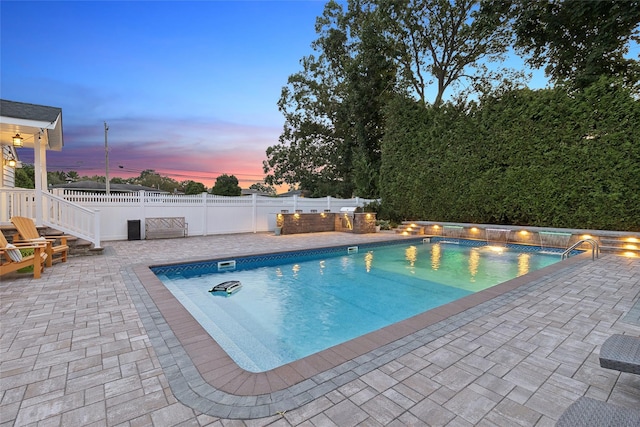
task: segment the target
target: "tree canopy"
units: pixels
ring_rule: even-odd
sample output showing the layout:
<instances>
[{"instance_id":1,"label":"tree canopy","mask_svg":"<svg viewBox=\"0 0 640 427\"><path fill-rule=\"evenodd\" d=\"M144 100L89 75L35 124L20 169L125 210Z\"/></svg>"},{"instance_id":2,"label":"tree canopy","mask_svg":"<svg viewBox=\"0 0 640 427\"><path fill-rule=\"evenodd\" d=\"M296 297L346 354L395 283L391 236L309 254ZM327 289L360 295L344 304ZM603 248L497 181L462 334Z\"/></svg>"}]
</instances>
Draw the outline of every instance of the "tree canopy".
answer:
<instances>
[{"instance_id":1,"label":"tree canopy","mask_svg":"<svg viewBox=\"0 0 640 427\"><path fill-rule=\"evenodd\" d=\"M291 187L309 192L312 196L380 197L381 181L386 179L381 172L382 142L389 128L387 121L396 107L390 100L401 98L425 108L441 108L447 104L465 110L487 96L525 88L523 71L504 68L500 63L517 40L518 50L534 68L546 65L553 82L562 83L569 88L585 88L603 76L621 79L631 86L638 83L638 58L625 58L630 40L637 40L639 6L627 14L624 9L639 2L537 0L525 3L489 0L348 0L345 4L329 1L316 23L317 38L311 45L314 53L301 59L302 70L290 76L277 105L286 119L278 144L268 147L263 167L269 185L287 184Z\"/></svg>"},{"instance_id":2,"label":"tree canopy","mask_svg":"<svg viewBox=\"0 0 640 427\"><path fill-rule=\"evenodd\" d=\"M271 196L275 196L276 194L276 189L272 186L265 184L267 183L261 182L257 182L251 185L250 184L249 189L258 191L266 194Z\"/></svg>"},{"instance_id":3,"label":"tree canopy","mask_svg":"<svg viewBox=\"0 0 640 427\"><path fill-rule=\"evenodd\" d=\"M238 179L233 175L224 174L217 177L214 185L211 189L211 194L225 196L241 196L241 190Z\"/></svg>"},{"instance_id":4,"label":"tree canopy","mask_svg":"<svg viewBox=\"0 0 640 427\"><path fill-rule=\"evenodd\" d=\"M601 76L606 75L623 79L629 84L637 84L640 74L637 58L626 58L631 40L640 41L640 1L632 0L591 0L569 1L532 0L525 2L514 2L512 6L515 12L514 26L517 37L516 47L527 58L527 62L536 68L545 67L546 74L555 82L566 82L577 88L585 88L598 80Z\"/></svg>"},{"instance_id":5,"label":"tree canopy","mask_svg":"<svg viewBox=\"0 0 640 427\"><path fill-rule=\"evenodd\" d=\"M317 38L312 45L314 53L301 59L302 70L288 78L278 105L286 120L278 144L268 148L264 169L269 184L285 184L318 195L382 197L381 211L398 219L419 218L565 226L632 227L640 222L633 191L626 190L619 182L640 182L635 124L640 96L638 58L627 57L630 41L638 41L640 6L639 1L594 1L534 0L530 2L506 2L499 0L350 0L345 3L328 2L316 25ZM528 90L521 70L501 69L500 62L513 45L533 68L544 67L553 86L548 89ZM591 165L610 171L606 178ZM602 207L616 210L608 215Z\"/></svg>"},{"instance_id":6,"label":"tree canopy","mask_svg":"<svg viewBox=\"0 0 640 427\"><path fill-rule=\"evenodd\" d=\"M401 99L395 101L383 147L382 173L385 178L382 189L383 205L400 219L428 219L445 221L640 231L640 103L629 88L609 78L602 78L584 91L569 94L562 87L540 90L520 89L484 97L479 104L470 109L462 109L452 105L439 109L423 109L412 101Z\"/></svg>"},{"instance_id":7,"label":"tree canopy","mask_svg":"<svg viewBox=\"0 0 640 427\"><path fill-rule=\"evenodd\" d=\"M110 178L110 183L115 184L134 184L154 188L171 193L180 192L187 194L197 194L208 191L202 183L189 180L179 182L167 176L163 176L150 168L141 172L138 177L125 178L117 177ZM105 176L80 176L77 171L51 171L46 174L49 185L65 184L71 182L84 181L105 182ZM16 179L15 186L22 188L34 188L34 166L29 164L23 164L22 168L16 169Z\"/></svg>"},{"instance_id":8,"label":"tree canopy","mask_svg":"<svg viewBox=\"0 0 640 427\"><path fill-rule=\"evenodd\" d=\"M316 25L317 38L311 46L316 53L301 59L302 71L290 76L278 104L285 117L285 125L278 144L268 148L263 166L268 184L277 185L285 183L316 195L379 197L381 143L385 130L385 113L389 100L398 94L413 95L425 105L440 106L446 90L467 80L470 87L490 87L492 80L504 77L504 70L488 70L487 62L501 59L509 44L510 34L506 18L496 13L486 15L474 0L459 0L453 3L446 0L349 0L346 9L334 1L328 2ZM435 86L435 97L428 103L427 92ZM520 81L516 73L512 73L513 81Z\"/></svg>"}]
</instances>

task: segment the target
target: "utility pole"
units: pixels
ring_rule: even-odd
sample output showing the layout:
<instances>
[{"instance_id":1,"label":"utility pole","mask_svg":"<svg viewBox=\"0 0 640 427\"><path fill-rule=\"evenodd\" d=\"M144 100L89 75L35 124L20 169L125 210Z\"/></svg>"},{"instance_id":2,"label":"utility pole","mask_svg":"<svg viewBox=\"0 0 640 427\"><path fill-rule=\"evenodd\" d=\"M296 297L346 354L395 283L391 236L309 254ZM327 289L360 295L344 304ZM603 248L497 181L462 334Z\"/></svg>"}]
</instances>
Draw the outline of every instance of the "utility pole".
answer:
<instances>
[{"instance_id":1,"label":"utility pole","mask_svg":"<svg viewBox=\"0 0 640 427\"><path fill-rule=\"evenodd\" d=\"M105 150L105 166L106 172L105 176L106 180L106 194L109 195L110 193L109 166L109 160L108 145L107 136L109 128L105 120L104 124Z\"/></svg>"}]
</instances>

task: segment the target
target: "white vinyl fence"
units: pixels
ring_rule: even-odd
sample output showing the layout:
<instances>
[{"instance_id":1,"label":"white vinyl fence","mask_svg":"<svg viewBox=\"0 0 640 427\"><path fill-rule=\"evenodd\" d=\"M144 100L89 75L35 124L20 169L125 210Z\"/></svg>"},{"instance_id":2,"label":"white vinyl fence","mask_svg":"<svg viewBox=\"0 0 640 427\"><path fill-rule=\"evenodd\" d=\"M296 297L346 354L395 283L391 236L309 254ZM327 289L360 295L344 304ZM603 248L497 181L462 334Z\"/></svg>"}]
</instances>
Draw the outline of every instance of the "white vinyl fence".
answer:
<instances>
[{"instance_id":1,"label":"white vinyl fence","mask_svg":"<svg viewBox=\"0 0 640 427\"><path fill-rule=\"evenodd\" d=\"M140 236L144 240L145 218L170 217L184 217L188 225L189 236L254 232L265 232L274 230L276 225L276 214L285 211L290 213L327 212L339 212L342 207L361 207L375 200L356 198L351 199L286 197L244 196L233 197L217 196L204 193L197 195L169 195L144 192L113 194L61 191L55 190L55 194L74 204L100 212L100 236L103 241L128 239L130 220L135 227L135 221L140 221Z\"/></svg>"}]
</instances>

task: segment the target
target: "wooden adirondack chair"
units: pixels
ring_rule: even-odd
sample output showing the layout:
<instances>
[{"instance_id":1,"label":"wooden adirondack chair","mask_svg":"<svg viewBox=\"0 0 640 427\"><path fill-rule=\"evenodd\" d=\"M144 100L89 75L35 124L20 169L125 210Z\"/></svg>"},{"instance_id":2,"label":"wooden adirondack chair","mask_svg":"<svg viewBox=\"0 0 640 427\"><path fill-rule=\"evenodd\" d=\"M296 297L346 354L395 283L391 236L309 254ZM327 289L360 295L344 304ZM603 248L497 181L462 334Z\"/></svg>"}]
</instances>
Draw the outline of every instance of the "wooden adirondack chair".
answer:
<instances>
[{"instance_id":1,"label":"wooden adirondack chair","mask_svg":"<svg viewBox=\"0 0 640 427\"><path fill-rule=\"evenodd\" d=\"M36 279L40 278L43 270L45 261L48 257L45 250L46 248L46 244L14 244L15 248L7 248L8 243L4 235L0 232L0 276L13 272L26 267L33 266L33 277ZM35 254L26 256L18 255L19 260L14 260L11 255L11 251L18 251L21 249L33 249Z\"/></svg>"},{"instance_id":2,"label":"wooden adirondack chair","mask_svg":"<svg viewBox=\"0 0 640 427\"><path fill-rule=\"evenodd\" d=\"M47 256L46 266L50 267L52 263L57 261L66 262L67 260L69 248L67 244L67 236L40 236L34 222L30 218L14 216L11 221L19 233L19 239L14 238L14 242L18 241L31 243L43 241L47 243L46 250ZM56 240L60 240L60 244L56 244Z\"/></svg>"}]
</instances>

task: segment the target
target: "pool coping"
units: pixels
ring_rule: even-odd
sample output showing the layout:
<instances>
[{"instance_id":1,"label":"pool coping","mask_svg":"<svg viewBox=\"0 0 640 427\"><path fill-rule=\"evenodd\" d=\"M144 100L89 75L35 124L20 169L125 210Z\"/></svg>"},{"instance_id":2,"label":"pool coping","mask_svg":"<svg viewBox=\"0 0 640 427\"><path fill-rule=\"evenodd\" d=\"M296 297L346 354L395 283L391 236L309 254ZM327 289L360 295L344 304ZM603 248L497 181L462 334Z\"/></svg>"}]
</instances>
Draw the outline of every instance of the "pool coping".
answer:
<instances>
[{"instance_id":1,"label":"pool coping","mask_svg":"<svg viewBox=\"0 0 640 427\"><path fill-rule=\"evenodd\" d=\"M545 282L545 278L590 261L590 253L583 253L452 302L298 360L265 372L254 373L243 370L226 353L171 293L150 269L151 265L139 265L127 268L124 275L126 284L173 392L182 403L209 415L227 418L248 419L265 417L293 409L329 392L382 365L446 334L484 314L491 312Z\"/></svg>"}]
</instances>

